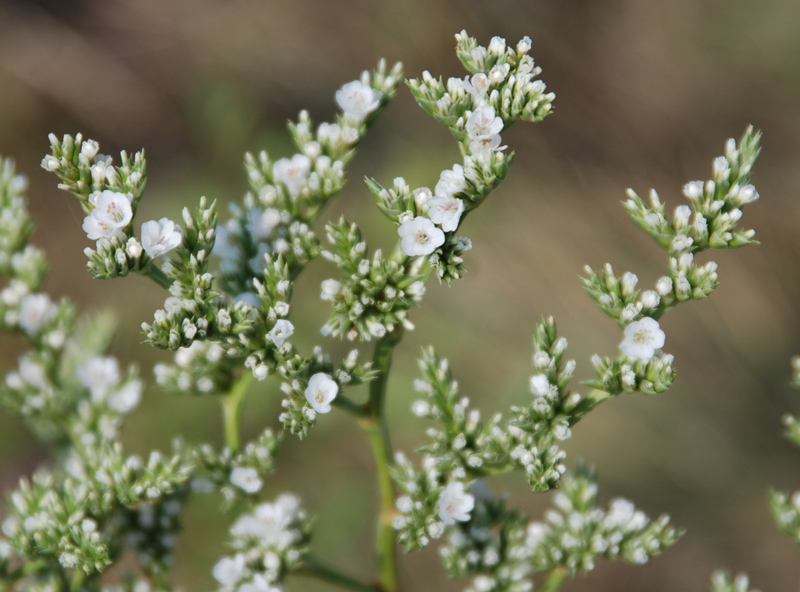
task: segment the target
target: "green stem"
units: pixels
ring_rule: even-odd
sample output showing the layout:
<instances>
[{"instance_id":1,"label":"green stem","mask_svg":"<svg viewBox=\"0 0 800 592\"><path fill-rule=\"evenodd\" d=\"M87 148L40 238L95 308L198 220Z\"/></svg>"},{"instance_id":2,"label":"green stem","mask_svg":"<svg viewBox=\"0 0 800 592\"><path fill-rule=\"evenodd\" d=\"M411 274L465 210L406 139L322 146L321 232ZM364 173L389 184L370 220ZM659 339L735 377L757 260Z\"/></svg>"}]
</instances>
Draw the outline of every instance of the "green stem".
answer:
<instances>
[{"instance_id":1,"label":"green stem","mask_svg":"<svg viewBox=\"0 0 800 592\"><path fill-rule=\"evenodd\" d=\"M238 453L240 446L240 407L249 386L253 377L251 371L246 371L237 381L229 392L222 397L225 437L226 446L231 449L233 453Z\"/></svg>"},{"instance_id":2,"label":"green stem","mask_svg":"<svg viewBox=\"0 0 800 592\"><path fill-rule=\"evenodd\" d=\"M559 566L551 571L548 578L538 592L557 592L563 585L569 576L569 572L565 567Z\"/></svg>"},{"instance_id":3,"label":"green stem","mask_svg":"<svg viewBox=\"0 0 800 592\"><path fill-rule=\"evenodd\" d=\"M572 412L570 418L570 426L575 424L597 406L605 400L612 398L616 394L597 389L593 389L576 407Z\"/></svg>"},{"instance_id":4,"label":"green stem","mask_svg":"<svg viewBox=\"0 0 800 592\"><path fill-rule=\"evenodd\" d=\"M339 395L333 400L332 405L340 408L358 417L367 417L369 414L362 404L360 405L342 395Z\"/></svg>"},{"instance_id":5,"label":"green stem","mask_svg":"<svg viewBox=\"0 0 800 592\"><path fill-rule=\"evenodd\" d=\"M398 592L399 586L396 552L396 536L393 524L395 512L395 488L389 469L392 464L392 453L385 413L385 402L388 377L393 350L402 338L403 328L398 328L379 340L376 346L373 359L373 367L378 373L377 377L370 383L369 398L366 408L369 414L358 421L369 437L376 463L380 500L376 545L379 571L379 583L381 592Z\"/></svg>"},{"instance_id":6,"label":"green stem","mask_svg":"<svg viewBox=\"0 0 800 592\"><path fill-rule=\"evenodd\" d=\"M341 588L358 592L376 592L374 588L350 576L341 573L334 569L327 566L323 565L313 558L306 558L304 565L296 571L297 575L313 577Z\"/></svg>"},{"instance_id":7,"label":"green stem","mask_svg":"<svg viewBox=\"0 0 800 592\"><path fill-rule=\"evenodd\" d=\"M80 570L76 570L72 578L69 588L70 592L79 592L83 587L86 577L85 573Z\"/></svg>"},{"instance_id":8,"label":"green stem","mask_svg":"<svg viewBox=\"0 0 800 592\"><path fill-rule=\"evenodd\" d=\"M164 289L169 290L173 282L155 265L154 261L144 270L143 275L151 279Z\"/></svg>"}]
</instances>

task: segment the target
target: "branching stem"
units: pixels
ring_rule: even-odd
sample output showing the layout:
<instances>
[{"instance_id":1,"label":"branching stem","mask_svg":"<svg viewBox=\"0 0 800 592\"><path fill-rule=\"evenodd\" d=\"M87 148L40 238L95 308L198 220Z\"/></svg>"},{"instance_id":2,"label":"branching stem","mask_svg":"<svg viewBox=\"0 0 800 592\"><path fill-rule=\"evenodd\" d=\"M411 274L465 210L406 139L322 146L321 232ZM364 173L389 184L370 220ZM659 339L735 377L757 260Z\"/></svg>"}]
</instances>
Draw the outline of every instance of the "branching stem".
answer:
<instances>
[{"instance_id":1,"label":"branching stem","mask_svg":"<svg viewBox=\"0 0 800 592\"><path fill-rule=\"evenodd\" d=\"M376 464L380 502L377 531L376 547L378 562L380 591L385 592L398 592L399 586L396 552L396 535L393 523L395 512L394 503L395 497L395 487L389 471L392 461L392 451L385 414L385 405L386 391L393 350L402 338L403 328L398 328L380 339L376 345L373 361L373 367L378 373L375 379L370 383L369 400L366 407L367 414L358 421L370 439Z\"/></svg>"},{"instance_id":2,"label":"branching stem","mask_svg":"<svg viewBox=\"0 0 800 592\"><path fill-rule=\"evenodd\" d=\"M297 575L313 577L344 589L356 592L375 592L375 588L356 579L340 572L328 566L321 564L318 560L309 557L305 559L305 565L295 572Z\"/></svg>"},{"instance_id":3,"label":"branching stem","mask_svg":"<svg viewBox=\"0 0 800 592\"><path fill-rule=\"evenodd\" d=\"M245 371L235 384L231 390L221 398L223 407L225 438L226 446L231 449L233 453L238 453L240 446L240 407L246 393L253 377L251 372Z\"/></svg>"},{"instance_id":4,"label":"branching stem","mask_svg":"<svg viewBox=\"0 0 800 592\"><path fill-rule=\"evenodd\" d=\"M551 571L547 579L539 590L539 592L557 592L563 585L569 576L569 572L566 568L559 566Z\"/></svg>"}]
</instances>

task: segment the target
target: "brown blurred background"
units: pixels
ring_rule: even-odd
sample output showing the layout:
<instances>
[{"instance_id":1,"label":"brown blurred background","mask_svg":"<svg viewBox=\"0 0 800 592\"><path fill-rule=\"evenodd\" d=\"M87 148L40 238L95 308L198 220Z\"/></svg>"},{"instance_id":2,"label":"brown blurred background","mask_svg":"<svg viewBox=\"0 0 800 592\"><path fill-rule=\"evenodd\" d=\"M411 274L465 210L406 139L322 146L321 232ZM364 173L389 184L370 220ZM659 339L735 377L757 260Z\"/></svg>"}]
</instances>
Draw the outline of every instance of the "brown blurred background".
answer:
<instances>
[{"instance_id":1,"label":"brown blurred background","mask_svg":"<svg viewBox=\"0 0 800 592\"><path fill-rule=\"evenodd\" d=\"M80 208L39 166L50 133L82 133L100 141L104 153L147 148L150 178L141 220L178 214L204 194L224 202L241 198L246 186L241 160L244 151L266 149L278 157L291 149L283 121L307 107L317 122L333 116L333 91L381 58L404 61L406 74L464 75L453 51L453 34L465 28L485 44L496 34L514 43L527 33L549 89L557 93L555 113L541 124L518 124L503 138L518 154L508 180L462 228L476 246L467 256L468 277L449 289L433 285L413 319L419 327L399 347L390 396L396 447L409 451L421 443L424 426L409 413L418 347L431 342L451 363L463 389L488 415L526 399L532 326L544 314L555 314L578 362L578 379L590 376L589 356L614 353L621 334L584 296L577 277L584 264L612 263L617 272L634 271L647 288L666 270L665 254L629 222L619 203L629 185L642 194L654 186L671 209L683 201L679 190L688 180L705 179L726 138L740 135L749 122L764 131L764 149L753 179L763 198L746 210L744 221L764 244L739 251L705 254L719 263L721 286L710 300L681 306L662 321L680 373L671 391L655 397L625 396L606 404L579 425L567 447L571 467L581 457L598 468L603 503L618 495L633 499L652 515L667 511L688 534L674 548L645 567L600 563L592 575L567 583L565 591L703 591L713 568L745 569L764 591L796 588L800 575L799 549L773 525L765 503L768 487L800 488L800 453L781 438L780 415L800 408L800 398L788 385L790 356L800 352L800 235L800 201L800 4L795 0L549 1L541 0L429 0L325 2L321 0L194 0L0 1L0 154L13 155L31 180L30 203L39 229L35 239L51 256L50 292L74 298L90 311L109 306L121 316L115 352L123 361L137 361L151 383L151 364L167 356L140 344L139 326L164 299L157 287L140 278L98 283L85 274ZM352 572L371 574L373 467L365 439L349 418L333 413L302 443L288 438L266 495L287 489L301 494L318 518L315 547L320 555ZM400 174L415 186L435 184L439 171L457 161L456 143L401 90L352 163L349 186L327 211L331 219L343 212L363 226L372 246L387 246L395 240L393 228L378 213L360 179L367 174L387 183ZM221 441L216 400L173 398L151 388L124 433L129 450L165 448L176 433L192 441ZM222 553L226 522L217 515L218 498L194 499L176 559L176 579L189 591L211 588L210 566ZM48 456L6 412L0 412L0 487L6 490ZM317 343L326 310L317 297L319 281L336 273L327 262L317 261L300 281L293 317L303 349ZM403 571L410 590L461 590L461 585L446 582L433 551L403 557ZM247 403L245 432L250 436L277 419L280 396L275 380L254 390ZM518 474L492 483L538 517L550 496L530 494ZM20 344L4 337L0 342L3 369L12 367ZM288 590L328 590L322 584L291 579ZM348 347L328 340L324 346L337 353Z\"/></svg>"}]
</instances>

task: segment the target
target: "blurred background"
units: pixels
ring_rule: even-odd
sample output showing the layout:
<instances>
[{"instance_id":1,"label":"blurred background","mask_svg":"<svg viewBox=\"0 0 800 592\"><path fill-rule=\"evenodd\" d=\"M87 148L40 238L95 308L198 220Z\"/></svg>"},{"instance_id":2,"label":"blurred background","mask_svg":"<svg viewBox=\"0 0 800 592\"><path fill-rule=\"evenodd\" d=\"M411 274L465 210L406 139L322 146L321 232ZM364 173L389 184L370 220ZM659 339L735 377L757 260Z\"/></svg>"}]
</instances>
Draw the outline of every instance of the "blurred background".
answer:
<instances>
[{"instance_id":1,"label":"blurred background","mask_svg":"<svg viewBox=\"0 0 800 592\"><path fill-rule=\"evenodd\" d=\"M409 413L419 347L431 343L450 361L462 389L487 415L527 399L532 327L542 315L554 315L578 365L577 380L591 376L590 355L615 353L620 331L592 305L577 279L584 264L634 271L647 288L666 270L666 254L631 224L620 204L627 186L643 195L653 186L672 209L684 201L679 190L687 180L707 179L727 137L739 137L749 122L764 131L763 151L753 179L762 197L744 213L763 245L701 255L719 262L720 287L712 298L676 308L662 322L679 373L672 390L654 397L623 396L604 405L577 426L567 446L570 467L581 458L598 469L602 502L624 495L652 515L668 512L687 533L674 548L644 567L599 562L595 572L567 583L567 592L707 590L710 571L723 566L747 572L764 591L796 588L800 575L799 549L773 525L767 506L767 490L800 488L800 452L782 439L780 416L800 409L800 394L789 388L790 356L800 353L800 200L800 4L795 0L673 0L665 3L628 0L429 0L325 2L321 0L76 0L0 1L0 154L16 156L19 170L30 177L30 206L39 229L34 239L51 257L50 293L75 299L88 311L111 307L121 318L114 354L138 365L152 383L151 365L168 356L142 345L139 327L163 301L164 293L138 276L112 282L93 281L85 271L80 209L38 165L48 148L47 133L82 133L101 142L102 153L147 149L150 179L140 218L172 217L203 195L225 202L240 199L247 186L241 162L244 151L266 149L276 158L292 151L284 121L306 107L318 123L334 116L334 90L383 58L404 62L407 78L427 70L446 77L464 75L455 55L453 34L465 28L485 45L496 34L513 43L528 34L545 83L557 94L555 113L540 124L518 124L502 138L518 154L508 179L462 228L476 248L466 256L467 277L449 288L432 284L398 353L389 395L395 447L409 452L422 443L424 424ZM334 412L302 443L288 437L265 496L286 490L301 494L317 520L314 547L319 555L353 573L372 574L373 464L366 440L350 418ZM362 225L372 247L391 245L396 238L393 227L378 213L360 179L369 174L385 184L402 175L414 186L434 186L440 171L458 161L456 143L402 90L366 139L350 168L350 184L323 218L345 215ZM166 447L177 433L194 442L222 442L218 401L169 397L151 388L125 430L126 445L132 452ZM176 581L189 591L212 588L211 566L223 553L226 524L214 496L193 499L185 517L186 532L176 554ZM48 456L11 415L0 410L0 489L7 490ZM337 271L321 259L310 266L297 287L293 316L301 349L319 342L327 308L318 299L319 282ZM461 590L463 585L446 582L434 551L403 556L402 569L409 590ZM277 422L280 398L276 380L256 387L247 401L245 431L248 437ZM551 495L532 494L518 474L490 483L539 518ZM0 366L13 367L20 344L0 338ZM328 590L327 586L294 578L287 590ZM325 348L344 353L348 345L325 339Z\"/></svg>"}]
</instances>

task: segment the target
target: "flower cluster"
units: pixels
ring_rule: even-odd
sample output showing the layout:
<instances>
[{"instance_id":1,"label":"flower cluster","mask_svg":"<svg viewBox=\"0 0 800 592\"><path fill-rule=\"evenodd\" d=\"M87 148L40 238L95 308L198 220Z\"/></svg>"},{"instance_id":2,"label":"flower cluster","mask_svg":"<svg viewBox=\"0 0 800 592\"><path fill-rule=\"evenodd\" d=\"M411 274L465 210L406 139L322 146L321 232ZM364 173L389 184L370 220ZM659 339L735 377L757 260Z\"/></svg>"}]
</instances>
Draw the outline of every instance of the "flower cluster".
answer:
<instances>
[{"instance_id":1,"label":"flower cluster","mask_svg":"<svg viewBox=\"0 0 800 592\"><path fill-rule=\"evenodd\" d=\"M279 419L291 433L304 437L315 423L317 415L328 413L333 405L341 405L353 411L359 407L340 394L341 390L368 382L376 376L370 363L358 364L358 350L353 350L347 355L338 368L335 368L329 356L323 353L322 348L316 347L309 358L296 354L285 358L279 367L279 371L284 380L280 388L285 396L281 403L284 409Z\"/></svg>"},{"instance_id":2,"label":"flower cluster","mask_svg":"<svg viewBox=\"0 0 800 592\"><path fill-rule=\"evenodd\" d=\"M0 227L1 272L9 283L0 293L0 329L22 335L31 347L20 359L18 368L7 373L0 392L0 404L24 417L38 435L53 446L60 461L46 471L38 471L31 480L23 479L17 491L11 494L11 509L1 526L10 546L16 559L13 566L6 560L2 572L12 567L26 589L50 577L68 578L67 574L101 572L120 556L125 545L137 551L143 569L155 578L166 571L178 526L176 501L182 496L191 470L181 454L168 459L154 452L146 462L136 456L125 455L117 439L123 420L139 404L143 386L134 369L122 370L117 359L106 354L114 332L114 321L105 313L77 319L75 307L67 301L56 302L41 289L44 272L44 254L28 243L32 228L22 194L26 184L14 174L12 162L0 159ZM173 507L173 521L160 520L158 528L131 520L132 512L147 506L157 513ZM46 557L51 563L34 561Z\"/></svg>"},{"instance_id":3,"label":"flower cluster","mask_svg":"<svg viewBox=\"0 0 800 592\"><path fill-rule=\"evenodd\" d=\"M743 206L758 198L758 193L751 184L752 168L759 153L760 134L749 127L738 143L732 139L727 140L724 156L715 158L713 168L714 180L691 182L684 187L684 194L692 204L677 206L671 223L666 216L666 208L653 189L649 207L633 190L628 190L629 199L623 204L633 221L668 251L668 273L656 281L655 289L641 291L637 289L638 277L629 271L617 277L608 263L600 273L587 266L583 283L586 291L604 313L615 320L624 331L624 337L620 345L621 355L615 358L593 357L597 378L587 383L595 388L614 395L624 392L658 393L668 389L674 377L673 358L661 351L666 339L658 321L661 316L680 302L708 297L718 285L717 264L711 261L699 266L694 259L696 253L711 248L734 248L753 243L754 231L736 228Z\"/></svg>"},{"instance_id":4,"label":"flower cluster","mask_svg":"<svg viewBox=\"0 0 800 592\"><path fill-rule=\"evenodd\" d=\"M276 435L271 429L266 429L257 440L248 443L241 452L235 452L228 446L219 451L207 444L197 447L195 453L199 466L206 470L212 487L219 489L227 505L232 506L234 502L250 499L262 489L264 483L262 478L274 471L275 460L281 441L280 433Z\"/></svg>"},{"instance_id":5,"label":"flower cluster","mask_svg":"<svg viewBox=\"0 0 800 592\"><path fill-rule=\"evenodd\" d=\"M712 576L712 581L711 592L760 592L758 590L751 588L748 576L742 572L734 576L726 571L717 571Z\"/></svg>"},{"instance_id":6,"label":"flower cluster","mask_svg":"<svg viewBox=\"0 0 800 592\"><path fill-rule=\"evenodd\" d=\"M361 79L345 84L336 94L336 101L341 110L335 123L321 123L315 130L308 113L302 110L296 123L290 124L289 128L299 152L292 156L273 161L266 152L246 155L245 164L251 191L245 198L242 207L233 206L231 219L221 228L214 254L222 257L221 278L225 290L233 296L253 290L252 278L260 273L264 265L264 255L280 256L288 263L293 279L307 263L319 254L319 244L309 227L331 198L342 190L345 183L345 167L365 133L394 95L401 78L401 69L398 63L389 72L382 60L374 72L363 72Z\"/></svg>"},{"instance_id":7,"label":"flower cluster","mask_svg":"<svg viewBox=\"0 0 800 592\"><path fill-rule=\"evenodd\" d=\"M175 495L187 480L189 471L179 455L168 459L154 451L145 463L137 456L125 456L119 444L109 447L87 447L79 453L70 454L60 474L41 471L30 481L23 479L18 490L11 495L11 512L2 524L2 530L20 557L47 557L56 560L64 571L80 570L87 574L101 572L121 554L118 541L123 540L146 555L141 564L148 572L161 571L170 562L169 555L174 542L163 538L175 529L162 520L159 527L160 547L140 544L146 539L152 541L154 523L143 519L132 521L129 512L147 502L152 512L157 505L174 504ZM178 511L165 509L174 517Z\"/></svg>"},{"instance_id":8,"label":"flower cluster","mask_svg":"<svg viewBox=\"0 0 800 592\"><path fill-rule=\"evenodd\" d=\"M305 554L310 530L309 520L300 506L300 500L291 494L280 495L273 503L263 503L255 507L252 513L245 514L238 518L230 530L232 548L237 552L232 556L223 557L213 568L213 575L220 585L219 592L281 592L280 584L286 572L299 567Z\"/></svg>"},{"instance_id":9,"label":"flower cluster","mask_svg":"<svg viewBox=\"0 0 800 592\"><path fill-rule=\"evenodd\" d=\"M504 153L500 133L518 120L539 121L550 112L554 94L544 92L545 84L534 79L541 71L527 54L530 48L530 40L526 38L514 49L507 48L504 40L495 37L487 50L464 32L456 36L458 54L470 74L465 79L451 78L446 84L424 71L422 79L409 81L411 91L420 106L451 131L459 142L464 157L463 162L443 171L433 189L421 187L412 190L401 177L394 180L393 189L386 189L373 179L366 181L380 210L398 226L400 250L408 257L426 257L440 280L448 283L462 276L464 270L461 255L471 247L470 240L453 236L465 216L477 207L506 176L513 156Z\"/></svg>"},{"instance_id":10,"label":"flower cluster","mask_svg":"<svg viewBox=\"0 0 800 592\"><path fill-rule=\"evenodd\" d=\"M610 559L620 558L633 563L642 564L674 544L680 534L670 525L668 516L664 515L652 521L629 501L622 498L613 499L607 512L597 507L597 486L592 473L579 469L576 473L563 481L561 491L555 494L553 501L555 508L545 514L546 522L533 522L528 527L528 544L532 550L532 561L537 571L550 571L558 566L564 566L571 574L592 571L595 557Z\"/></svg>"},{"instance_id":11,"label":"flower cluster","mask_svg":"<svg viewBox=\"0 0 800 592\"><path fill-rule=\"evenodd\" d=\"M373 338L380 338L400 327L413 330L413 325L407 318L408 311L418 304L425 292L424 279L419 270L420 265L408 260L400 261L384 259L381 250L376 250L371 258L357 226L342 219L336 224L327 224L326 231L334 252L324 251L324 256L335 263L346 275L342 280L328 279L322 283L321 299L331 301L332 315L322 330L322 334L345 337L349 340L368 341Z\"/></svg>"},{"instance_id":12,"label":"flower cluster","mask_svg":"<svg viewBox=\"0 0 800 592\"><path fill-rule=\"evenodd\" d=\"M132 159L123 151L121 155L121 166L115 167L110 156L99 154L99 144L93 140L83 140L81 133L75 136L65 135L61 140L50 134L51 154L44 157L41 167L56 174L62 182L58 187L77 196L86 214L82 226L90 240L96 241L95 249L88 248L84 250L89 260L89 270L97 278L111 278L135 272L147 275L158 274L154 267L156 259L178 247L182 240L181 228L168 218L144 222L141 227L140 240L134 237L132 227L137 205L143 194L146 178L146 164L143 152L137 152Z\"/></svg>"},{"instance_id":13,"label":"flower cluster","mask_svg":"<svg viewBox=\"0 0 800 592\"><path fill-rule=\"evenodd\" d=\"M676 375L659 317L679 302L707 297L717 285L716 264L695 265L694 254L708 248L733 248L754 242L752 232L738 227L742 207L759 197L750 180L760 136L750 128L715 161L713 181L688 183L683 191L692 204L678 207L671 221L654 191L648 205L631 190L626 207L633 220L669 252L668 271L651 290L637 291L638 278L630 271L617 278L609 264L599 273L588 267L584 287L603 312L614 319L624 334L616 357L592 357L596 378L583 382L593 389L586 396L568 389L576 368L552 317L541 320L533 334L532 371L520 403L485 420L461 393L447 362L427 347L422 353L414 414L431 422L419 465L400 453L392 457L385 412L390 361L432 274L447 284L462 276L470 239L456 235L464 219L506 178L513 156L502 144L504 131L516 121L540 121L552 111L553 96L539 79L526 36L514 48L497 36L485 48L464 32L456 35L457 53L468 75L443 81L427 73L407 83L418 104L454 134L462 157L427 187L412 187L400 176L387 188L370 178L365 182L377 205L396 228L396 243L386 257L380 249L370 251L357 225L341 219L324 227L330 247L324 250L313 229L322 210L345 185L345 169L362 137L394 95L401 79L399 64L388 71L385 63L342 86L333 96L340 110L334 122L314 126L305 110L288 126L298 152L275 160L265 152L244 157L250 190L219 225L216 204L202 197L194 211L184 207L180 226L168 218L144 222L135 237L135 215L147 179L144 153L122 154L119 167L82 136L51 137L51 153L42 162L79 201L86 215L82 227L96 247L85 250L93 276L107 279L135 272L151 278L166 292L164 304L142 328L148 344L175 352L172 362L155 365L156 380L163 389L182 394L214 394L221 405L226 446L177 447L170 459L153 452L147 460L125 454L118 439L121 422L142 398L142 380L107 354L113 324L102 315L80 320L69 302L56 303L40 289L46 265L42 254L27 244L32 228L22 197L25 183L7 162L0 161L0 273L10 281L0 293L0 328L20 334L32 345L0 390L0 403L22 415L55 448L57 463L20 484L0 539L0 588L9 580L21 589L94 590L141 592L170 589L167 573L185 499L191 491L221 493L224 510L242 512L230 527L230 551L211 570L221 592L282 592L285 577L294 570L354 589L398 590L395 542L411 551L442 538L441 559L450 578L471 578L466 592L530 592L536 573L549 573L547 589L557 590L564 578L591 570L597 557L643 563L674 543L678 535L665 515L653 522L624 498L613 499L608 510L598 507L595 476L582 468L570 475L561 443L571 437L577 423L602 401L624 392L656 393L668 389ZM241 404L251 383L275 376L281 381L283 429L303 438L319 418L336 408L351 413L368 435L375 453L381 500L378 530L379 581L372 587L307 557L311 522L293 494L264 503L265 478L274 470L281 437L266 426L254 441L240 441ZM333 310L321 333L354 341L376 341L372 363L358 364L358 349L337 363L319 346L306 356L293 343L292 297L296 279L319 254L339 268L340 276L322 281L320 296ZM543 520L534 522L489 489L486 479L510 471L521 473L534 492L560 488ZM104 589L105 571L128 549L137 557L142 578ZM782 527L796 537L800 531L800 500L776 493L772 503ZM715 592L746 592L747 583L721 575L714 579ZM347 388L370 382L367 401L355 401ZM789 420L800 442L800 422Z\"/></svg>"}]
</instances>

